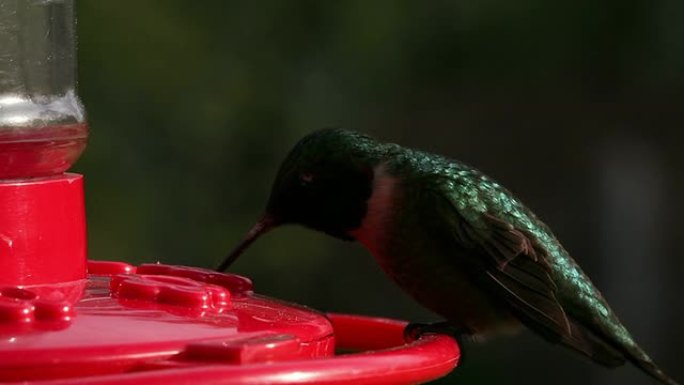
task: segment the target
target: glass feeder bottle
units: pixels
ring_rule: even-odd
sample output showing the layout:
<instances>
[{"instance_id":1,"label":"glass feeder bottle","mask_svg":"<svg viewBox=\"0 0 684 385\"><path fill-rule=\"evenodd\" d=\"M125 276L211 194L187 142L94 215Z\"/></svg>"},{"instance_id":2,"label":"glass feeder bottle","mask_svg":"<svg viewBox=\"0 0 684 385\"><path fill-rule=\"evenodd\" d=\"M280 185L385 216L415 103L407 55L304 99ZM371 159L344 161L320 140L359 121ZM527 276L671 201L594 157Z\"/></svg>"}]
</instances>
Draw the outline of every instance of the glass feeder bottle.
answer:
<instances>
[{"instance_id":1,"label":"glass feeder bottle","mask_svg":"<svg viewBox=\"0 0 684 385\"><path fill-rule=\"evenodd\" d=\"M74 8L74 0L0 0L0 179L28 178L60 174L68 169L78 158L85 148L88 131L84 109L78 97L76 87L76 42Z\"/></svg>"}]
</instances>

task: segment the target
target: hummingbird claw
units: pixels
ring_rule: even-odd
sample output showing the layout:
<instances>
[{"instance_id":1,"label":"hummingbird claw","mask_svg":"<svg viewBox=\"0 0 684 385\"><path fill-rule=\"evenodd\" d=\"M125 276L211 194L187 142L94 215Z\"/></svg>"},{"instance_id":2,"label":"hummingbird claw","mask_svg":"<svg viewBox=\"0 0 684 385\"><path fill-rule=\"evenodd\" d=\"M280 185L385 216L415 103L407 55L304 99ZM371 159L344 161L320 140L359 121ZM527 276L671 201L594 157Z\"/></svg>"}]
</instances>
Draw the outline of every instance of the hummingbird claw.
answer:
<instances>
[{"instance_id":1,"label":"hummingbird claw","mask_svg":"<svg viewBox=\"0 0 684 385\"><path fill-rule=\"evenodd\" d=\"M460 346L463 337L467 334L464 330L459 328L448 322L437 322L433 323L409 323L404 330L404 340L408 343L412 342L427 334L445 334L450 336L457 340Z\"/></svg>"},{"instance_id":2,"label":"hummingbird claw","mask_svg":"<svg viewBox=\"0 0 684 385\"><path fill-rule=\"evenodd\" d=\"M443 322L425 323L409 323L404 330L404 339L406 343L414 342L426 334L445 334L455 339L461 351L459 361L462 365L464 359L463 346L463 342L464 338L469 337L470 333L463 329L455 326L451 323L444 321Z\"/></svg>"}]
</instances>

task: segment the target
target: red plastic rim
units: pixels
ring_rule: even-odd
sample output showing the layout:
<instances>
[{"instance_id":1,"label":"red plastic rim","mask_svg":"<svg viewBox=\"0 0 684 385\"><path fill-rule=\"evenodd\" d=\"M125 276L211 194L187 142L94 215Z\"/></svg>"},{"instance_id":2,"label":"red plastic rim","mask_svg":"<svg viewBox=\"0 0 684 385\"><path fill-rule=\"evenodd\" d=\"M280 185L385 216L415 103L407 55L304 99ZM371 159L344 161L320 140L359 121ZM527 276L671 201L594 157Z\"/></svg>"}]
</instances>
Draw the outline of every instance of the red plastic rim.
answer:
<instances>
[{"instance_id":1,"label":"red plastic rim","mask_svg":"<svg viewBox=\"0 0 684 385\"><path fill-rule=\"evenodd\" d=\"M368 349L379 347L383 349L343 355L330 359L297 360L240 366L234 365L216 365L158 370L106 376L34 382L47 385L86 384L109 385L134 385L147 384L152 385L209 384L214 385L235 384L412 384L428 382L448 374L459 362L460 348L453 339L444 335L427 335L409 344L403 344L403 330L405 322L364 316L335 314L327 314L334 326L339 348Z\"/></svg>"}]
</instances>

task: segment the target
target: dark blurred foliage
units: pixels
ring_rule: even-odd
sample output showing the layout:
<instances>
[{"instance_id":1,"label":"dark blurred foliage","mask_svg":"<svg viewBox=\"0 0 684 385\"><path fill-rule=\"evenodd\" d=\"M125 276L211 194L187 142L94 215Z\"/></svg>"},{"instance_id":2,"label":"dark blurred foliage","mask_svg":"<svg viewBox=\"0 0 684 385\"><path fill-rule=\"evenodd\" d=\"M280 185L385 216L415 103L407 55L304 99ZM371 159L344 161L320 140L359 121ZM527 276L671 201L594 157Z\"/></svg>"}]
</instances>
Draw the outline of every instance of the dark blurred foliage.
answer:
<instances>
[{"instance_id":1,"label":"dark blurred foliage","mask_svg":"<svg viewBox=\"0 0 684 385\"><path fill-rule=\"evenodd\" d=\"M279 162L300 136L325 125L355 128L383 139L448 155L476 166L509 187L545 220L594 280L644 348L674 377L684 380L679 354L684 353L684 285L680 277L684 267L684 188L682 147L684 112L684 2L676 0L569 1L503 0L406 2L390 1L231 1L129 0L79 2L80 92L89 113L92 141L75 170L86 175L90 258L214 266L253 223L261 212ZM259 240L232 269L253 278L259 292L324 310L359 313L426 321L434 319L389 282L362 247L295 227L281 229ZM501 337L485 344L466 344L466 362L444 382L468 384L646 384L649 380L631 367L612 371L595 366L526 332L517 337Z\"/></svg>"}]
</instances>

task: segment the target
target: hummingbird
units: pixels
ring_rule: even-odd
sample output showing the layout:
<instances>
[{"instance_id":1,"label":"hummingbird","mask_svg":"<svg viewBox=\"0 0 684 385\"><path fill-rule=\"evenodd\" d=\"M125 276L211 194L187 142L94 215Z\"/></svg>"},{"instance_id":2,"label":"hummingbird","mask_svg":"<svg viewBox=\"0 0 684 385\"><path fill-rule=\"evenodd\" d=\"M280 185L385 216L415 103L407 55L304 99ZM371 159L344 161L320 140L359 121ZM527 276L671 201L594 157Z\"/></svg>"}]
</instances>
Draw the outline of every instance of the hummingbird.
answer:
<instances>
[{"instance_id":1,"label":"hummingbird","mask_svg":"<svg viewBox=\"0 0 684 385\"><path fill-rule=\"evenodd\" d=\"M337 128L327 128L308 134L293 147L279 168L263 215L216 270L224 271L260 236L281 225L298 224L343 240L359 242L371 253L386 274L419 303L445 318L445 322L431 325L409 324L405 334L412 335L443 330L457 337L477 339L526 327L550 342L569 348L606 367L618 367L629 361L663 384L676 385L649 357L628 332L599 291L546 225L505 187L476 169L446 157L379 141L358 132Z\"/></svg>"}]
</instances>

